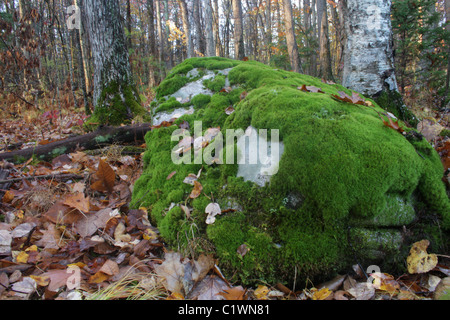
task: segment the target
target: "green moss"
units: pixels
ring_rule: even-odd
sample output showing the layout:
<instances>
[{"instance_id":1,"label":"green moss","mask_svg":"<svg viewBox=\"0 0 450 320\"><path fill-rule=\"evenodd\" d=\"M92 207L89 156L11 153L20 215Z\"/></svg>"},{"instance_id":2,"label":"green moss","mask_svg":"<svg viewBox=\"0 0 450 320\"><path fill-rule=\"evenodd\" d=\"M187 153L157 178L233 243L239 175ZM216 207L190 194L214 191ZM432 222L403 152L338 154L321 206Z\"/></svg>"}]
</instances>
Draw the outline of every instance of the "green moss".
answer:
<instances>
[{"instance_id":1,"label":"green moss","mask_svg":"<svg viewBox=\"0 0 450 320\"><path fill-rule=\"evenodd\" d=\"M91 130L96 128L99 124L118 125L129 122L136 116L140 116L147 120L151 120L145 108L142 107L140 103L141 101L138 93L133 85L124 85L116 82L112 82L103 90L99 98L93 113L90 118L86 121L85 126L86 128Z\"/></svg>"},{"instance_id":2,"label":"green moss","mask_svg":"<svg viewBox=\"0 0 450 320\"><path fill-rule=\"evenodd\" d=\"M203 82L204 85L209 89L214 92L218 92L223 89L225 85L225 81L226 77L223 75L218 75L213 79L208 79Z\"/></svg>"},{"instance_id":3,"label":"green moss","mask_svg":"<svg viewBox=\"0 0 450 320\"><path fill-rule=\"evenodd\" d=\"M148 206L153 223L162 227L161 233L173 246L187 247L194 239L203 244L195 247L196 251L208 251L213 247L223 271L243 283L250 283L254 279L285 282L302 281L308 278L324 278L355 262L349 242L363 260L376 258L380 247L385 259L397 255L398 243L396 229L417 219L411 200L418 196L437 217L443 218L445 227L449 218L449 202L442 179L443 168L438 155L425 140L407 140L405 136L383 124L377 112L384 112L375 102L373 108L335 101L330 95L342 90L351 95L351 91L338 85L329 85L309 76L273 69L256 62L244 62L215 58L193 59L186 60L195 68L213 68L225 65L234 65L228 80L239 87L231 92L216 93L211 97L194 99L195 113L181 118L191 124L191 135L194 120L202 120L203 131L210 127L220 127L224 134L226 129L246 128L250 125L260 129L278 129L285 147L278 173L272 177L270 186L262 188L236 177L237 165L174 165L171 160L171 151L178 143L169 139L176 126L154 130L146 135L147 151L144 156L144 173L134 186L132 206ZM222 209L233 207L237 210L219 215L213 225L205 225L205 207L212 201L218 202ZM203 187L202 195L195 200L188 198L193 187L182 182L189 173L196 173L203 167L199 181ZM179 209L168 209L172 203L185 204L192 208L191 217L188 221ZM302 200L296 209L289 208L286 200L291 192L297 192ZM326 93L308 93L297 89L304 84L319 87ZM242 244L251 249L242 257L237 251ZM228 116L224 111L229 106L234 106L235 112ZM347 228L356 226L355 230L348 239ZM173 171L177 172L170 180L165 179ZM241 101L241 94L244 90L249 93ZM437 237L438 228L430 231Z\"/></svg>"},{"instance_id":4,"label":"green moss","mask_svg":"<svg viewBox=\"0 0 450 320\"><path fill-rule=\"evenodd\" d=\"M160 106L156 108L155 112L159 112L176 109L182 107L182 104L178 101L177 101L175 97L171 97L165 102L159 105Z\"/></svg>"},{"instance_id":5,"label":"green moss","mask_svg":"<svg viewBox=\"0 0 450 320\"><path fill-rule=\"evenodd\" d=\"M195 68L202 68L210 70L222 70L234 67L240 63L240 61L232 60L220 57L209 57L200 59L196 58L187 59L182 63L185 64L190 64Z\"/></svg>"},{"instance_id":6,"label":"green moss","mask_svg":"<svg viewBox=\"0 0 450 320\"><path fill-rule=\"evenodd\" d=\"M386 110L392 113L399 119L408 123L413 127L417 127L419 121L415 115L410 111L404 103L400 93L393 91L388 92L384 91L379 97L375 98L375 101Z\"/></svg>"},{"instance_id":7,"label":"green moss","mask_svg":"<svg viewBox=\"0 0 450 320\"><path fill-rule=\"evenodd\" d=\"M205 107L211 100L211 96L202 94L197 94L191 101L191 102L194 106L197 109Z\"/></svg>"},{"instance_id":8,"label":"green moss","mask_svg":"<svg viewBox=\"0 0 450 320\"><path fill-rule=\"evenodd\" d=\"M158 99L160 98L174 93L180 89L186 84L190 81L189 80L186 76L178 74L174 74L164 80L158 87L156 90L156 98Z\"/></svg>"}]
</instances>

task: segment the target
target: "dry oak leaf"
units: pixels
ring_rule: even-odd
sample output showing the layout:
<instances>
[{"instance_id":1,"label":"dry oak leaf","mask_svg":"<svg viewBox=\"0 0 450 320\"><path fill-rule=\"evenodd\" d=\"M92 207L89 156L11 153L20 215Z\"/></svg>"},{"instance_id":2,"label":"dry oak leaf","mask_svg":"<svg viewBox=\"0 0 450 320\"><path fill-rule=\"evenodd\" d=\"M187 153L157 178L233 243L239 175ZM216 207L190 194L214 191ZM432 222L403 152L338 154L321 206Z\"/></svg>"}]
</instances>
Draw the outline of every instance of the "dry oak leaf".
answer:
<instances>
[{"instance_id":1,"label":"dry oak leaf","mask_svg":"<svg viewBox=\"0 0 450 320\"><path fill-rule=\"evenodd\" d=\"M298 87L298 89L305 92L320 93L324 93L320 88L313 86L309 86L303 85L300 87Z\"/></svg>"},{"instance_id":2,"label":"dry oak leaf","mask_svg":"<svg viewBox=\"0 0 450 320\"><path fill-rule=\"evenodd\" d=\"M103 192L108 191L106 192L112 193L115 182L115 173L113 169L106 162L101 159L99 161L98 169L96 173L96 175L99 179L98 181L94 182L91 186L92 189L98 191Z\"/></svg>"},{"instance_id":3,"label":"dry oak leaf","mask_svg":"<svg viewBox=\"0 0 450 320\"><path fill-rule=\"evenodd\" d=\"M224 290L223 292L217 293L223 296L226 300L244 300L246 291L242 286L238 286L230 289Z\"/></svg>"},{"instance_id":4,"label":"dry oak leaf","mask_svg":"<svg viewBox=\"0 0 450 320\"><path fill-rule=\"evenodd\" d=\"M426 249L431 243L427 240L422 240L413 244L408 257L407 262L408 272L411 274L421 273L425 273L435 268L438 262L438 257L434 254L428 254Z\"/></svg>"},{"instance_id":5,"label":"dry oak leaf","mask_svg":"<svg viewBox=\"0 0 450 320\"><path fill-rule=\"evenodd\" d=\"M83 193L76 193L67 196L64 201L63 204L72 208L78 209L80 211L84 213L85 213L89 212L90 208L90 199L89 197L85 197Z\"/></svg>"},{"instance_id":6,"label":"dry oak leaf","mask_svg":"<svg viewBox=\"0 0 450 320\"><path fill-rule=\"evenodd\" d=\"M119 273L119 267L117 263L115 261L108 259L103 265L99 271L100 271L110 276L113 276Z\"/></svg>"}]
</instances>

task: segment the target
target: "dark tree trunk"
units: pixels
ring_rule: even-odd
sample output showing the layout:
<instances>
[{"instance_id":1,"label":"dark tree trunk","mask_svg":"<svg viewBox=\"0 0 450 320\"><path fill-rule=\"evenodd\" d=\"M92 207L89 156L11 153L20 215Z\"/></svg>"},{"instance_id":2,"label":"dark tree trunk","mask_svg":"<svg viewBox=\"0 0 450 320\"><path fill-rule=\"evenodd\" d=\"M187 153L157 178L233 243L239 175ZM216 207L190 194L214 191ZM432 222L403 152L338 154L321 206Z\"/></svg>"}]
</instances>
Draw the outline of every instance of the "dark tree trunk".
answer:
<instances>
[{"instance_id":1,"label":"dark tree trunk","mask_svg":"<svg viewBox=\"0 0 450 320\"><path fill-rule=\"evenodd\" d=\"M119 0L92 0L84 2L84 11L86 24L90 41L94 65L94 87L93 102L95 107L92 122L115 124L119 124L132 117L136 114L143 114L144 110L140 105L140 99L133 81L120 11Z\"/></svg>"}]
</instances>

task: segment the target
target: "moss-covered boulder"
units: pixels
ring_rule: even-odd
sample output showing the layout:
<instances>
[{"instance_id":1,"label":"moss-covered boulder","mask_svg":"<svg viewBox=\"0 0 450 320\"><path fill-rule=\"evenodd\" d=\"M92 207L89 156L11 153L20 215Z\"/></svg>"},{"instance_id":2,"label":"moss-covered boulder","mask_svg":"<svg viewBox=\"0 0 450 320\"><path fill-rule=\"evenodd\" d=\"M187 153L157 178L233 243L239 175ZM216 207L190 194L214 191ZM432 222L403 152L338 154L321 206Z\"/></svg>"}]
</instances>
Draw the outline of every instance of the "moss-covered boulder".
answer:
<instances>
[{"instance_id":1,"label":"moss-covered boulder","mask_svg":"<svg viewBox=\"0 0 450 320\"><path fill-rule=\"evenodd\" d=\"M172 117L173 107L181 117L171 125L156 129L146 135L147 151L144 156L144 172L134 187L132 206L147 208L153 222L169 245L186 252L214 252L226 277L248 283L260 278L269 282L325 278L356 263L376 263L385 269L384 261L402 266L408 250L408 241L426 237L434 244L434 253L445 245L450 219L450 203L442 180L443 168L438 155L426 141L400 121L404 133L386 125L381 118L387 112L372 100L364 105L345 102L333 97L341 91L352 97L353 92L337 84L327 84L313 77L275 69L253 61L242 62L221 58L191 58L177 66L158 89L153 108L157 113L155 119ZM222 164L218 161L175 165L172 155L180 147L179 139L172 139L172 134L181 127L193 136L195 121L201 121L204 134L211 128L219 128L224 136L228 129L260 129L277 130L284 149L276 172L264 186L239 174L240 164ZM222 212L207 224L208 213L204 211L210 203L218 203ZM220 154L207 150L212 156L223 160L231 152L228 144ZM202 87L198 96L192 91L183 91L188 85ZM183 146L186 153L194 139Z\"/></svg>"}]
</instances>

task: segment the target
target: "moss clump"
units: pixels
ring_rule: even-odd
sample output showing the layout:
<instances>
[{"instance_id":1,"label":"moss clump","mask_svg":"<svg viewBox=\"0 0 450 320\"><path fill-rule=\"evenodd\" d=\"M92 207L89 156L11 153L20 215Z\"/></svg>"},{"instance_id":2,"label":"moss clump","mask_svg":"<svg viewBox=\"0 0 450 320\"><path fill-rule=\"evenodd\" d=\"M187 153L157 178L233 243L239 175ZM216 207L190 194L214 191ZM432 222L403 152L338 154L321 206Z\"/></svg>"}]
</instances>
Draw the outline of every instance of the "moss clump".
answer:
<instances>
[{"instance_id":1,"label":"moss clump","mask_svg":"<svg viewBox=\"0 0 450 320\"><path fill-rule=\"evenodd\" d=\"M181 107L183 106L175 97L171 97L166 101L162 103L156 108L155 112L159 112L176 109Z\"/></svg>"},{"instance_id":2,"label":"moss clump","mask_svg":"<svg viewBox=\"0 0 450 320\"><path fill-rule=\"evenodd\" d=\"M399 92L393 91L383 91L380 96L376 97L375 100L378 104L386 110L392 113L399 119L408 123L413 127L417 127L419 121L415 115L410 111L404 103L402 98Z\"/></svg>"},{"instance_id":3,"label":"moss clump","mask_svg":"<svg viewBox=\"0 0 450 320\"><path fill-rule=\"evenodd\" d=\"M185 75L179 74L174 74L166 79L160 84L156 90L156 98L158 99L160 98L174 93L180 89L186 84L190 81L189 80Z\"/></svg>"},{"instance_id":4,"label":"moss clump","mask_svg":"<svg viewBox=\"0 0 450 320\"><path fill-rule=\"evenodd\" d=\"M146 110L146 109L141 106L141 101L138 93L133 85L128 85L120 84L116 82L112 82L103 90L99 98L93 113L84 125L88 129L95 129L99 124L118 125L131 121L135 116L142 116L147 120L151 119Z\"/></svg>"},{"instance_id":5,"label":"moss clump","mask_svg":"<svg viewBox=\"0 0 450 320\"><path fill-rule=\"evenodd\" d=\"M196 252L207 251L214 247L222 269L233 280L249 283L254 279L270 281L292 282L297 273L297 280L324 278L354 263L353 247L357 255L369 261L380 257L374 250L372 255L364 255L364 250L380 248L384 259L396 254L398 237L396 231L378 238L364 232L364 228L377 231L377 228L393 230L418 218L412 210L411 200L416 196L425 202L427 209L444 218L443 225L448 226L450 204L441 180L443 168L438 155L425 140L407 140L404 135L384 125L377 112L384 112L379 106L368 107L335 101L331 96L339 91L352 92L339 85L328 85L313 77L274 69L256 62L245 62L214 58L185 60L194 67L234 65L227 78L238 88L232 91L215 93L208 102L198 103L205 97L198 97L195 114L183 116L179 121L188 121L192 136L194 121L202 121L204 131L211 127L221 127L223 134L228 129L245 129L251 125L258 129L278 129L285 147L278 173L272 177L270 184L263 188L237 177L238 164L214 165L199 164L175 165L171 160L171 150L177 146L177 141L171 141L171 134L177 129L177 125L148 132L146 139L148 151L144 154L144 173L134 186L132 206L148 206L152 221L160 228L161 234L170 244L187 250L195 246ZM203 193L195 200L188 197L193 188L182 180L191 173L196 173L203 167L199 181L203 187ZM223 210L233 209L217 217L214 224L206 225L205 207L212 201L218 202ZM325 93L304 92L297 89L302 84L320 87ZM179 204L188 205L192 210L189 218L178 208ZM237 250L241 245L250 249L245 255L239 254ZM224 111L231 104L236 111L228 116ZM355 228L355 233L348 235L348 227ZM170 180L165 179L173 171L177 172ZM289 203L293 197L298 200L295 205ZM361 238L364 245L358 246ZM245 89L247 96L241 96Z\"/></svg>"},{"instance_id":6,"label":"moss clump","mask_svg":"<svg viewBox=\"0 0 450 320\"><path fill-rule=\"evenodd\" d=\"M203 94L197 94L191 101L195 108L199 109L205 107L211 100L211 96Z\"/></svg>"},{"instance_id":7,"label":"moss clump","mask_svg":"<svg viewBox=\"0 0 450 320\"><path fill-rule=\"evenodd\" d=\"M214 92L218 92L225 87L225 79L226 79L224 75L218 75L213 79L208 79L204 81L204 85L209 89Z\"/></svg>"}]
</instances>

